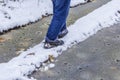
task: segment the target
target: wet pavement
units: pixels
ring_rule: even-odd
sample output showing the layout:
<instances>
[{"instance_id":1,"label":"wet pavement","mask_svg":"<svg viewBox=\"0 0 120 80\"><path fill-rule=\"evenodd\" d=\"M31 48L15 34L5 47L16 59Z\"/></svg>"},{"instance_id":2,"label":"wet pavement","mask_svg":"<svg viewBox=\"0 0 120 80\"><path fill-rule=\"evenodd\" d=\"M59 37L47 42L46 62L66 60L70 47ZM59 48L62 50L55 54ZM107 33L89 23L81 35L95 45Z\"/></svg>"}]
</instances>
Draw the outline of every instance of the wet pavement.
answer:
<instances>
[{"instance_id":1,"label":"wet pavement","mask_svg":"<svg viewBox=\"0 0 120 80\"><path fill-rule=\"evenodd\" d=\"M103 30L96 32L98 33L92 36L86 40L76 45L64 52L63 53L62 55L57 58L57 62L55 62L55 67L44 72L39 71L34 73L32 76L38 80L120 80L120 23L117 24L112 26L113 27L103 29Z\"/></svg>"}]
</instances>

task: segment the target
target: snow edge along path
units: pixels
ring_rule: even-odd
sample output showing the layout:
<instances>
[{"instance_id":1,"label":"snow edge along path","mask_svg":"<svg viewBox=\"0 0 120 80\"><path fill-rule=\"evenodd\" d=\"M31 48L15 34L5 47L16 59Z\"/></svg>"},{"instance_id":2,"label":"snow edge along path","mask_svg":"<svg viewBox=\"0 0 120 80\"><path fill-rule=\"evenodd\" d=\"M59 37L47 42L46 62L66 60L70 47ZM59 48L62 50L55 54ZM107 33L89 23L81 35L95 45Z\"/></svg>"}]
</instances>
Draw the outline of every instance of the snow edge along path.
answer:
<instances>
[{"instance_id":1,"label":"snow edge along path","mask_svg":"<svg viewBox=\"0 0 120 80\"><path fill-rule=\"evenodd\" d=\"M114 24L120 21L120 0L112 0L105 5L99 8L87 15L79 19L72 25L68 28L69 32L67 36L61 40L64 40L65 42L66 43L62 46L61 46L54 48L46 50L47 49L43 49L43 44L42 42L34 47L29 49L26 51L22 53L17 57L13 58L12 60L7 63L4 63L0 64L0 80L34 80L28 78L27 75L31 74L35 69L41 65L41 63L47 60L49 55L53 55L55 57L59 56L62 52L66 50L72 46L78 43L83 41L97 32L97 31L103 29L101 28L109 27ZM117 5L114 5L115 4Z\"/></svg>"}]
</instances>

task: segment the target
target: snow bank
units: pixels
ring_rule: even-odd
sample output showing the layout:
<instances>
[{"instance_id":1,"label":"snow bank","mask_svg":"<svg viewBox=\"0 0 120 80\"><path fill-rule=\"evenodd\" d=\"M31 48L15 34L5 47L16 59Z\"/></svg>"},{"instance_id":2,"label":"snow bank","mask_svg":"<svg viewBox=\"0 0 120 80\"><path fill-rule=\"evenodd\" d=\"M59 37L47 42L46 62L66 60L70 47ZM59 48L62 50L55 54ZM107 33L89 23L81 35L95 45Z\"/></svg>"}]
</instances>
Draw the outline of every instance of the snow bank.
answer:
<instances>
[{"instance_id":1,"label":"snow bank","mask_svg":"<svg viewBox=\"0 0 120 80\"><path fill-rule=\"evenodd\" d=\"M80 4L85 3L89 0L71 0L71 6L74 6Z\"/></svg>"},{"instance_id":2,"label":"snow bank","mask_svg":"<svg viewBox=\"0 0 120 80\"><path fill-rule=\"evenodd\" d=\"M65 42L66 43L62 46L61 46L54 48L46 50L47 49L43 49L43 44L42 42L34 47L29 49L26 51L22 53L17 57L13 58L12 60L7 63L0 64L0 80L33 80L35 79L31 79L27 78L27 75L30 74L45 61L49 58L49 55L54 55L52 56L56 57L62 53L63 51L67 50L67 48L72 46L82 41L83 41L89 37L94 34L99 30L106 27L109 27L114 24L120 21L120 0L113 0L111 1L105 5L94 11L86 16L83 17L78 20L72 25L68 28L69 32L67 36L61 40L64 40Z\"/></svg>"},{"instance_id":3,"label":"snow bank","mask_svg":"<svg viewBox=\"0 0 120 80\"><path fill-rule=\"evenodd\" d=\"M16 1L12 0L3 0L5 1L3 5L3 3L0 4L0 32L4 32L2 31L6 30L16 27L24 25L28 23L37 21L37 20L42 18L42 16L47 16L48 14L52 14L52 10L53 12L52 7L53 7L52 5L52 1L50 0L21 0L17 1L17 0ZM71 4L72 6L76 5L80 3L84 3L88 1L84 0L72 0Z\"/></svg>"}]
</instances>

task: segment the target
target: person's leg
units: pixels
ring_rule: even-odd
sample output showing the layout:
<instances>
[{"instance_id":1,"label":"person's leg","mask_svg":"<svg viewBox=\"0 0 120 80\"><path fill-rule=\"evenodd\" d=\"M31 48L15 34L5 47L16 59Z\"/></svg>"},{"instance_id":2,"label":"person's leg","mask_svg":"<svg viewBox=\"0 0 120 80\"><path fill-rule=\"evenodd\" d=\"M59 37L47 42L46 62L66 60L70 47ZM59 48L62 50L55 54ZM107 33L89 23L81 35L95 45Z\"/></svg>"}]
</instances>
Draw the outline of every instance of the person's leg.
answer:
<instances>
[{"instance_id":1,"label":"person's leg","mask_svg":"<svg viewBox=\"0 0 120 80\"><path fill-rule=\"evenodd\" d=\"M64 43L64 41L60 40L57 39L59 34L60 33L62 29L66 28L66 20L68 12L68 9L70 4L70 0L61 0L63 1L59 0L53 0L53 18L50 25L48 29L48 33L47 31L44 47L45 49L49 49L54 47L57 46L65 44Z\"/></svg>"},{"instance_id":2,"label":"person's leg","mask_svg":"<svg viewBox=\"0 0 120 80\"><path fill-rule=\"evenodd\" d=\"M67 5L66 14L65 15L67 20L68 12L69 14L70 4L71 0L69 0ZM66 26L66 19L65 22L64 21L63 25L61 29L61 32L67 29Z\"/></svg>"},{"instance_id":3,"label":"person's leg","mask_svg":"<svg viewBox=\"0 0 120 80\"><path fill-rule=\"evenodd\" d=\"M65 31L63 30L67 29L66 24L66 22L65 22L62 27L60 32Z\"/></svg>"},{"instance_id":4,"label":"person's leg","mask_svg":"<svg viewBox=\"0 0 120 80\"><path fill-rule=\"evenodd\" d=\"M58 38L62 38L67 35L68 31L66 25L66 23L65 23L62 28L60 32L59 33Z\"/></svg>"},{"instance_id":5,"label":"person's leg","mask_svg":"<svg viewBox=\"0 0 120 80\"><path fill-rule=\"evenodd\" d=\"M68 31L66 25L66 19L65 22L64 22L60 32L59 33L58 38L62 38L67 35ZM68 7L66 11L66 15L65 13L66 17L67 18L69 11L70 7L70 3L69 2Z\"/></svg>"},{"instance_id":6,"label":"person's leg","mask_svg":"<svg viewBox=\"0 0 120 80\"><path fill-rule=\"evenodd\" d=\"M46 37L46 40L52 40L53 41L57 39L58 35L62 30L66 28L66 19L68 15L70 3L70 0L61 0L63 1L59 0L53 0L53 8L54 6L53 10L54 9L53 11L54 15L53 13L53 18L49 27L48 30Z\"/></svg>"}]
</instances>

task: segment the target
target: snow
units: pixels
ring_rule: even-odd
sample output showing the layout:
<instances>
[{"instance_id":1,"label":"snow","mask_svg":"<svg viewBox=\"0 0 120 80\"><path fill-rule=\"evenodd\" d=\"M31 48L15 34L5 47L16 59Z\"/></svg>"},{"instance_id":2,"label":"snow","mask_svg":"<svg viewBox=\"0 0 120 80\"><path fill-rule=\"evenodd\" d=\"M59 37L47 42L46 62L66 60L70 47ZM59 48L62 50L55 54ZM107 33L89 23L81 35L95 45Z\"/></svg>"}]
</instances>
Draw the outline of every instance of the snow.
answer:
<instances>
[{"instance_id":1,"label":"snow","mask_svg":"<svg viewBox=\"0 0 120 80\"><path fill-rule=\"evenodd\" d=\"M18 57L16 57L9 61L10 62L0 64L0 80L36 80L33 78L30 79L26 76L32 73L36 68L40 67L40 66L44 61L48 60L50 55L57 57L62 54L63 51L67 50L67 48L68 48L82 41L83 41L91 36L97 32L97 31L103 29L101 28L109 27L114 24L119 22L120 20L120 5L120 0L113 0L111 1L105 5L99 8L87 15L79 19L72 25L68 27L69 32L67 36L62 39L66 43L62 46L56 47L57 48L47 49L43 49L43 42L37 45L32 48L30 48L26 51L22 52ZM51 67L52 67L56 66L52 64ZM44 69L46 70L49 68L47 67ZM44 0L43 1L44 3Z\"/></svg>"},{"instance_id":2,"label":"snow","mask_svg":"<svg viewBox=\"0 0 120 80\"><path fill-rule=\"evenodd\" d=\"M55 64L52 63L47 66L50 68L56 67L55 66Z\"/></svg>"},{"instance_id":3,"label":"snow","mask_svg":"<svg viewBox=\"0 0 120 80\"><path fill-rule=\"evenodd\" d=\"M89 0L71 0L71 6L74 6L80 4L85 3Z\"/></svg>"},{"instance_id":4,"label":"snow","mask_svg":"<svg viewBox=\"0 0 120 80\"><path fill-rule=\"evenodd\" d=\"M27 24L31 22L33 22L37 21L37 20L42 18L44 16L48 16L48 14L52 14L53 8L52 10L53 5L52 7L52 1L50 0L21 0L17 1L9 0L5 0L5 4L1 3L0 4L0 32L3 32L4 31L12 28L21 26ZM72 6L76 5L80 3L84 3L88 1L86 0L72 0L71 5Z\"/></svg>"}]
</instances>

